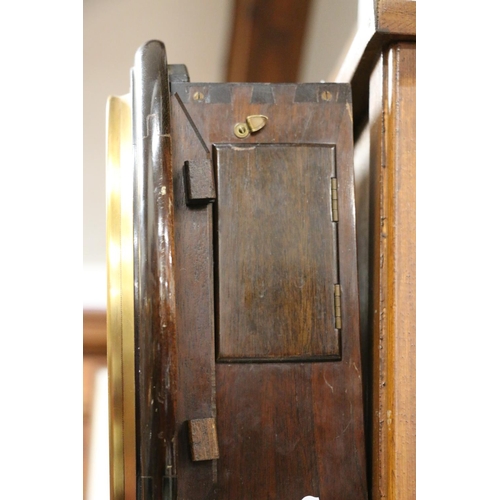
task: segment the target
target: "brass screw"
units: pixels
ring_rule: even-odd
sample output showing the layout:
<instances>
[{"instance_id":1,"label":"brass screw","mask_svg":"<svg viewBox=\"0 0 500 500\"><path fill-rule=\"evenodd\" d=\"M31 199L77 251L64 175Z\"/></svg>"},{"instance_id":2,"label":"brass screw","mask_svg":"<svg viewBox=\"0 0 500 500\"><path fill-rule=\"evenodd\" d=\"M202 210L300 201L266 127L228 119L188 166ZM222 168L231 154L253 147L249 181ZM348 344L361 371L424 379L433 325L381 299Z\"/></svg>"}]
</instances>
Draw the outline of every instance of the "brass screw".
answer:
<instances>
[{"instance_id":1,"label":"brass screw","mask_svg":"<svg viewBox=\"0 0 500 500\"><path fill-rule=\"evenodd\" d=\"M204 94L201 92L198 91L194 93L193 98L194 100L199 101L203 100L204 98Z\"/></svg>"},{"instance_id":2,"label":"brass screw","mask_svg":"<svg viewBox=\"0 0 500 500\"><path fill-rule=\"evenodd\" d=\"M323 91L321 94L321 98L326 101L330 101L332 99L332 95L331 92L327 91Z\"/></svg>"}]
</instances>

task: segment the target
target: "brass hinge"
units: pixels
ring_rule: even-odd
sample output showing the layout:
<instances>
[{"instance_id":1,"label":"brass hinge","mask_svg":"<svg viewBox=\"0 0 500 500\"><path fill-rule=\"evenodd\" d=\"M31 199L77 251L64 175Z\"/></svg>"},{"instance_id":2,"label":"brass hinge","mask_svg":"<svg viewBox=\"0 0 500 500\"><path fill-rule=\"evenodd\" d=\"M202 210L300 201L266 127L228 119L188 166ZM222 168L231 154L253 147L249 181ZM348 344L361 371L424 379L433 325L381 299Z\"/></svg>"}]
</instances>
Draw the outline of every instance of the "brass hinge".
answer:
<instances>
[{"instance_id":1,"label":"brass hinge","mask_svg":"<svg viewBox=\"0 0 500 500\"><path fill-rule=\"evenodd\" d=\"M337 329L341 329L342 327L341 312L341 288L339 284L335 284L337 285L334 285L334 295L335 317L335 328Z\"/></svg>"},{"instance_id":2,"label":"brass hinge","mask_svg":"<svg viewBox=\"0 0 500 500\"><path fill-rule=\"evenodd\" d=\"M331 199L332 217L332 221L337 223L338 219L338 196L337 179L335 178L331 178Z\"/></svg>"}]
</instances>

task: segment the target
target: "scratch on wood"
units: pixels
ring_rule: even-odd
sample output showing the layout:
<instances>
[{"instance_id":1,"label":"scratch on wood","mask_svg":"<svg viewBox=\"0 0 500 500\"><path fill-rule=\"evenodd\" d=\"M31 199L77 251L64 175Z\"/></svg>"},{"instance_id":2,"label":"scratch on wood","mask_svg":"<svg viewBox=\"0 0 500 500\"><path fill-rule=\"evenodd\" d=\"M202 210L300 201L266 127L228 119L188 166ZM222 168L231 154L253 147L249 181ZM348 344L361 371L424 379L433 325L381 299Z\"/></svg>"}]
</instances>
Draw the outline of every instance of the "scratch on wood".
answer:
<instances>
[{"instance_id":1,"label":"scratch on wood","mask_svg":"<svg viewBox=\"0 0 500 500\"><path fill-rule=\"evenodd\" d=\"M392 412L391 410L387 410L387 423L389 430L391 429L392 419Z\"/></svg>"},{"instance_id":2,"label":"scratch on wood","mask_svg":"<svg viewBox=\"0 0 500 500\"><path fill-rule=\"evenodd\" d=\"M350 118L351 124L353 121L352 111L350 103L346 103L346 108Z\"/></svg>"},{"instance_id":3,"label":"scratch on wood","mask_svg":"<svg viewBox=\"0 0 500 500\"><path fill-rule=\"evenodd\" d=\"M357 373L359 378L361 379L361 375L357 366L356 367L356 363L353 361L351 361L351 364L354 368Z\"/></svg>"},{"instance_id":4,"label":"scratch on wood","mask_svg":"<svg viewBox=\"0 0 500 500\"><path fill-rule=\"evenodd\" d=\"M332 385L327 381L324 373L323 372L323 377L325 382L331 390L333 394L334 390L334 389Z\"/></svg>"},{"instance_id":5,"label":"scratch on wood","mask_svg":"<svg viewBox=\"0 0 500 500\"><path fill-rule=\"evenodd\" d=\"M350 409L350 413L349 420L344 428L339 435L336 436L336 439L340 438L343 434L344 435L347 430L351 424L353 420L353 412L352 403L353 402L349 401Z\"/></svg>"}]
</instances>

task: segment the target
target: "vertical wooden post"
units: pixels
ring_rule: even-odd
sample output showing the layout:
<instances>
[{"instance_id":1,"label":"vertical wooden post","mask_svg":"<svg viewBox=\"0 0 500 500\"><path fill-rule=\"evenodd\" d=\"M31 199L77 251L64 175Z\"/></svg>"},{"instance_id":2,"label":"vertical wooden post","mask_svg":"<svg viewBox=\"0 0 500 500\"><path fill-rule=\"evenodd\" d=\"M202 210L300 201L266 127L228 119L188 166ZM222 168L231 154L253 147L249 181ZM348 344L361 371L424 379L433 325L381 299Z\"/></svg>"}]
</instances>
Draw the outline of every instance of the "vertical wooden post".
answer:
<instances>
[{"instance_id":1,"label":"vertical wooden post","mask_svg":"<svg viewBox=\"0 0 500 500\"><path fill-rule=\"evenodd\" d=\"M370 81L371 178L372 250L372 285L371 289L373 337L373 398L372 487L373 499L410 500L415 498L415 440L416 418L415 383L415 331L416 327L415 308L415 222L416 132L415 128L416 104L416 48L413 42L398 42L389 46L381 55Z\"/></svg>"}]
</instances>

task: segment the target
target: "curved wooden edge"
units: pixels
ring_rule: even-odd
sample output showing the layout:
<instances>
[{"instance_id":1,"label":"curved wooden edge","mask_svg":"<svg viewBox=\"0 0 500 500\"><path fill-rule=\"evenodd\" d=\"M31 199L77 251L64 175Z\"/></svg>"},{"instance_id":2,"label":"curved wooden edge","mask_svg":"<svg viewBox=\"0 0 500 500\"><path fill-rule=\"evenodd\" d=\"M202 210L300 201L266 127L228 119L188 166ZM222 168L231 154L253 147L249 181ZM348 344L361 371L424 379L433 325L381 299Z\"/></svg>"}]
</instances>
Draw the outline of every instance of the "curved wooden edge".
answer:
<instances>
[{"instance_id":1,"label":"curved wooden edge","mask_svg":"<svg viewBox=\"0 0 500 500\"><path fill-rule=\"evenodd\" d=\"M133 124L135 145L133 213L134 237L134 287L135 366L130 365L128 373L135 369L135 393L137 405L136 420L136 446L137 466L136 470L137 498L163 498L163 491L175 491L177 450L175 450L177 370L176 339L176 293L174 265L175 253L173 218L174 209L173 186L169 82L167 58L164 43L153 40L143 45L136 53L132 75Z\"/></svg>"}]
</instances>

